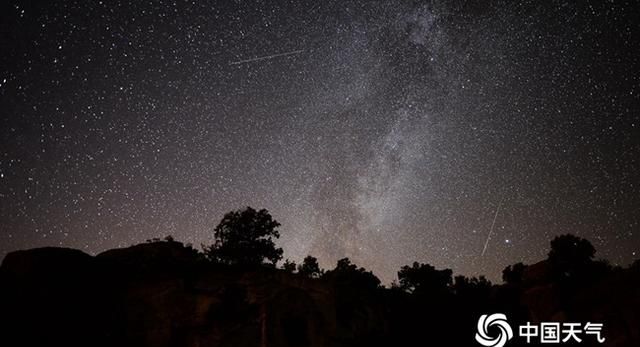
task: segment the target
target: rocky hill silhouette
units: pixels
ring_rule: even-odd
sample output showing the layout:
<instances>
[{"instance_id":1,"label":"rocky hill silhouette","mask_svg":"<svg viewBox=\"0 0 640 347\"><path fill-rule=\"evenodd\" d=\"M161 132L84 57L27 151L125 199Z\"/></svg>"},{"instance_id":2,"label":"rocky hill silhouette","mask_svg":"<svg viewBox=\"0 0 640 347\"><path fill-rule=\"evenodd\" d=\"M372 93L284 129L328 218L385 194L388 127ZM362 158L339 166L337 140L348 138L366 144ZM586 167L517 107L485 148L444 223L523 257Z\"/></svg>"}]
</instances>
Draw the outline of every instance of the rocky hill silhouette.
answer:
<instances>
[{"instance_id":1,"label":"rocky hill silhouette","mask_svg":"<svg viewBox=\"0 0 640 347\"><path fill-rule=\"evenodd\" d=\"M604 263L594 262L579 277L570 272L556 273L554 259L550 258L530 266L519 264L505 269L505 285L492 285L482 278L451 277L451 273L421 264L403 268L404 281L389 288L382 288L374 275L344 259L335 269L324 272L321 276L308 276L268 266L252 267L211 263L197 250L170 239L110 250L93 257L78 250L62 248L42 248L14 252L7 255L0 266L0 337L6 346L334 346L479 345L474 339L478 317L483 313L504 312L512 325L527 322L603 322L604 344L586 338L579 345L640 346L640 267L638 263L626 269L612 268ZM534 345L514 338L508 345Z\"/></svg>"}]
</instances>

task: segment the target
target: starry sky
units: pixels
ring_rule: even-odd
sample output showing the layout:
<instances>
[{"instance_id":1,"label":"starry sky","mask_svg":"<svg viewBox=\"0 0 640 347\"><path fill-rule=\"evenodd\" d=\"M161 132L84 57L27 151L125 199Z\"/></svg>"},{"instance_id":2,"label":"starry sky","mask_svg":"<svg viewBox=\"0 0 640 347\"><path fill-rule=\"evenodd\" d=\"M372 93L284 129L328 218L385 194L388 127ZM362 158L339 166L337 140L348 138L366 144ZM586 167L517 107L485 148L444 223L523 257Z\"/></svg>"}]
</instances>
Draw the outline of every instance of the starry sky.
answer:
<instances>
[{"instance_id":1,"label":"starry sky","mask_svg":"<svg viewBox=\"0 0 640 347\"><path fill-rule=\"evenodd\" d=\"M315 255L327 269L345 255L390 283L401 266L418 260L465 275L484 275L497 282L505 265L543 260L553 237L567 232L590 239L602 257L622 266L640 257L640 5L631 1L277 1L6 1L0 5L0 255L13 250L44 246L75 247L92 254L168 235L195 245L212 243L213 229L225 212L248 206L268 209L282 225L280 241L286 257L298 261L307 254Z\"/></svg>"}]
</instances>

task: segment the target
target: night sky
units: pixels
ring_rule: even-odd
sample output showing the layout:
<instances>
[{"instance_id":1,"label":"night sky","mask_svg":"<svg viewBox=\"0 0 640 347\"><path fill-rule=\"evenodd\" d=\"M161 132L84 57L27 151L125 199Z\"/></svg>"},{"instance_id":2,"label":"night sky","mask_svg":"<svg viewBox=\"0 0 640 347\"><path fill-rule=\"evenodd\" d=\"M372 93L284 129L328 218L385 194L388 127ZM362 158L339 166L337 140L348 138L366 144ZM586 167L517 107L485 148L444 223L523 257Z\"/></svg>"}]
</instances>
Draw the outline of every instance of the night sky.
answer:
<instances>
[{"instance_id":1,"label":"night sky","mask_svg":"<svg viewBox=\"0 0 640 347\"><path fill-rule=\"evenodd\" d=\"M334 1L89 1L6 1L0 4L0 258L12 250L45 246L75 247L91 254L168 235L195 245L212 243L213 229L225 212L248 206L268 209L282 225L279 243L288 258L298 261L308 253L318 257L322 266L332 269L337 259L347 256L389 283L401 266L418 260L465 275L485 274L495 282L506 265L544 259L552 237L569 232L591 240L598 255L623 266L640 256L640 4L630 1L506 1L502 2Z\"/></svg>"}]
</instances>

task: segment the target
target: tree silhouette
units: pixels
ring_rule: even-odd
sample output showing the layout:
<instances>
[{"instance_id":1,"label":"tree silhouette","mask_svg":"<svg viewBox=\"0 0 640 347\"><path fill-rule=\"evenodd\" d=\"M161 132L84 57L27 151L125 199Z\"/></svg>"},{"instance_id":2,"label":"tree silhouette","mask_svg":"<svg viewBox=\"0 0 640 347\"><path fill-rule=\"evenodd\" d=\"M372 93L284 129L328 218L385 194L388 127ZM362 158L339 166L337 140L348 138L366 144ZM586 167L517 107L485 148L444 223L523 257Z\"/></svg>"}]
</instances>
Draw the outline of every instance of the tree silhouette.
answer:
<instances>
[{"instance_id":1,"label":"tree silhouette","mask_svg":"<svg viewBox=\"0 0 640 347\"><path fill-rule=\"evenodd\" d=\"M249 266L256 266L268 263L275 265L282 258L283 250L275 246L274 239L280 238L277 228L281 225L264 209L257 211L250 207L241 210L233 211L226 214L214 230L215 244L205 249L206 256L213 261L225 264Z\"/></svg>"},{"instance_id":2,"label":"tree silhouette","mask_svg":"<svg viewBox=\"0 0 640 347\"><path fill-rule=\"evenodd\" d=\"M555 278L562 279L574 278L583 276L592 263L595 253L595 249L589 241L585 239L569 234L558 236L551 241L551 247L548 258L552 268L552 272Z\"/></svg>"},{"instance_id":3,"label":"tree silhouette","mask_svg":"<svg viewBox=\"0 0 640 347\"><path fill-rule=\"evenodd\" d=\"M398 273L399 285L405 291L418 294L433 293L442 293L448 291L448 290L452 283L452 270L448 269L440 270L436 270L432 265L415 262L411 267L404 265Z\"/></svg>"},{"instance_id":4,"label":"tree silhouette","mask_svg":"<svg viewBox=\"0 0 640 347\"><path fill-rule=\"evenodd\" d=\"M322 276L323 272L320 268L317 260L318 259L314 257L309 255L304 258L302 263L298 267L298 273L304 276L311 278L318 278Z\"/></svg>"}]
</instances>

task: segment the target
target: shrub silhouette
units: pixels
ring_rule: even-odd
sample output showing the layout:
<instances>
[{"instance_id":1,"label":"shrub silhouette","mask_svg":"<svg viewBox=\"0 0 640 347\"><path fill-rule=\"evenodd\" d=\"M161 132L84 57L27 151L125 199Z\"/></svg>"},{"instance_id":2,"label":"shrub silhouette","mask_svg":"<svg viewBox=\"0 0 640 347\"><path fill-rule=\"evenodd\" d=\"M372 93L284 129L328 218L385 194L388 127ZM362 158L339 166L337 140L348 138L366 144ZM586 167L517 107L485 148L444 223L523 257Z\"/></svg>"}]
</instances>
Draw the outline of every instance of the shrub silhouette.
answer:
<instances>
[{"instance_id":1,"label":"shrub silhouette","mask_svg":"<svg viewBox=\"0 0 640 347\"><path fill-rule=\"evenodd\" d=\"M492 283L483 276L475 277L468 277L460 275L454 277L453 283L451 287L452 291L455 296L453 306L470 313L466 318L469 325L472 325L475 318L482 312L486 312L489 308L492 287ZM470 319L467 319L469 316L474 317Z\"/></svg>"},{"instance_id":2,"label":"shrub silhouette","mask_svg":"<svg viewBox=\"0 0 640 347\"><path fill-rule=\"evenodd\" d=\"M280 237L277 228L281 225L264 209L257 211L250 207L241 210L233 211L226 214L214 230L215 243L204 250L207 256L212 261L224 264L248 266L258 266L267 263L274 266L282 257L283 252L282 248L276 248L274 240Z\"/></svg>"},{"instance_id":3,"label":"shrub silhouette","mask_svg":"<svg viewBox=\"0 0 640 347\"><path fill-rule=\"evenodd\" d=\"M323 278L327 278L335 281L340 286L348 286L353 288L370 289L375 289L380 287L381 281L371 272L362 267L358 267L351 262L349 258L343 258L338 260L335 269L326 272L323 276Z\"/></svg>"},{"instance_id":4,"label":"shrub silhouette","mask_svg":"<svg viewBox=\"0 0 640 347\"><path fill-rule=\"evenodd\" d=\"M493 284L483 276L469 278L463 275L459 275L454 277L454 281L452 285L453 292L457 295L470 295L471 293L484 292L488 293Z\"/></svg>"},{"instance_id":5,"label":"shrub silhouette","mask_svg":"<svg viewBox=\"0 0 640 347\"><path fill-rule=\"evenodd\" d=\"M283 270L290 273L294 273L296 270L296 263L293 261L288 260L290 259L286 259L282 267Z\"/></svg>"},{"instance_id":6,"label":"shrub silhouette","mask_svg":"<svg viewBox=\"0 0 640 347\"><path fill-rule=\"evenodd\" d=\"M440 270L436 270L432 265L414 262L412 266L410 267L406 265L402 267L398 273L399 285L405 291L416 294L431 294L444 293L448 292L449 288L452 284L452 270L448 269Z\"/></svg>"},{"instance_id":7,"label":"shrub silhouette","mask_svg":"<svg viewBox=\"0 0 640 347\"><path fill-rule=\"evenodd\" d=\"M522 283L523 275L525 270L527 266L520 262L506 267L505 268L502 273L502 278L505 283L514 285Z\"/></svg>"}]
</instances>

